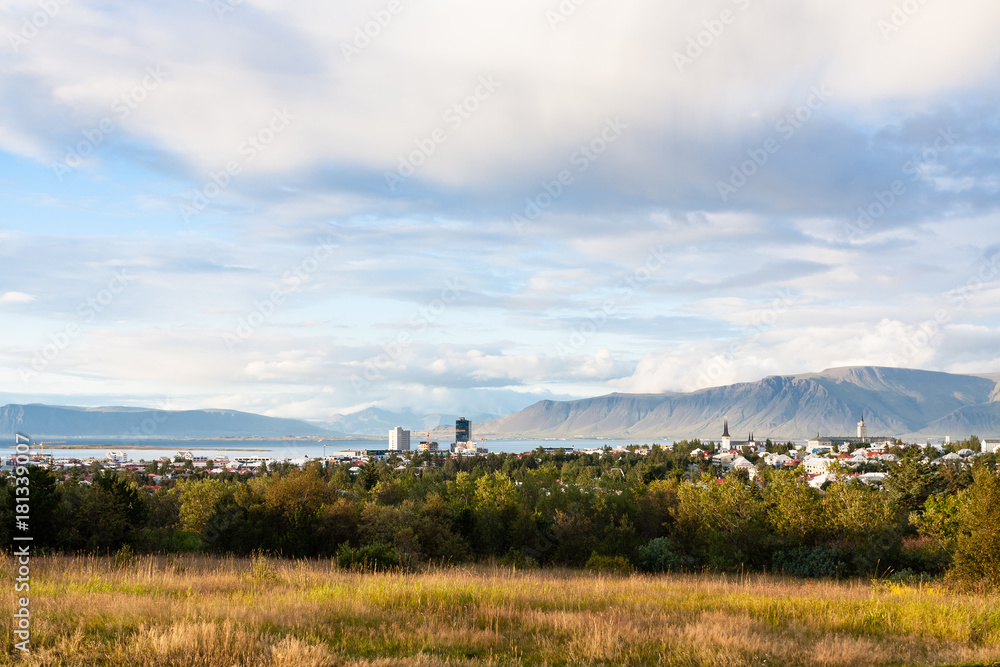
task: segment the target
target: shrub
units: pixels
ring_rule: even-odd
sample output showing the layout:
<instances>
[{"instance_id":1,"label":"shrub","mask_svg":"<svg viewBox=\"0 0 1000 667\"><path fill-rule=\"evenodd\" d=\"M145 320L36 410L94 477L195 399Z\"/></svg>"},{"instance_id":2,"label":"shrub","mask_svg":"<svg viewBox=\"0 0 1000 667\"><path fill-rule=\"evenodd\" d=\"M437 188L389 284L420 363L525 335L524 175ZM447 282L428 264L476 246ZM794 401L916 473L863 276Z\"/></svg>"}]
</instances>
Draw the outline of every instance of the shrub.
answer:
<instances>
[{"instance_id":1,"label":"shrub","mask_svg":"<svg viewBox=\"0 0 1000 667\"><path fill-rule=\"evenodd\" d=\"M824 546L803 547L775 552L772 561L773 570L795 576L816 578L823 577L837 578L846 574L848 567L844 560L844 554L835 548Z\"/></svg>"},{"instance_id":2,"label":"shrub","mask_svg":"<svg viewBox=\"0 0 1000 667\"><path fill-rule=\"evenodd\" d=\"M112 565L113 569L118 570L126 569L134 565L137 559L130 545L125 544L121 547L113 554L112 561Z\"/></svg>"},{"instance_id":3,"label":"shrub","mask_svg":"<svg viewBox=\"0 0 1000 667\"><path fill-rule=\"evenodd\" d=\"M974 473L974 484L968 489L968 499L959 516L960 528L957 539L952 576L963 583L988 588L1000 588L1000 478L997 473L986 467L977 467Z\"/></svg>"},{"instance_id":4,"label":"shrub","mask_svg":"<svg viewBox=\"0 0 1000 667\"><path fill-rule=\"evenodd\" d=\"M279 578L277 571L273 566L267 554L261 551L255 551L248 569L244 572L244 576L252 582L258 584L265 584Z\"/></svg>"},{"instance_id":5,"label":"shrub","mask_svg":"<svg viewBox=\"0 0 1000 667\"><path fill-rule=\"evenodd\" d=\"M534 569L538 567L538 562L535 558L528 556L517 550L511 547L506 554L497 560L498 564L504 567L508 567L518 569Z\"/></svg>"},{"instance_id":6,"label":"shrub","mask_svg":"<svg viewBox=\"0 0 1000 667\"><path fill-rule=\"evenodd\" d=\"M601 556L595 552L592 553L585 566L590 572L597 574L629 575L633 572L633 568L627 559L621 556Z\"/></svg>"},{"instance_id":7,"label":"shrub","mask_svg":"<svg viewBox=\"0 0 1000 667\"><path fill-rule=\"evenodd\" d=\"M640 568L648 572L661 572L693 569L698 564L695 559L676 550L671 539L663 537L654 539L639 548L637 552Z\"/></svg>"},{"instance_id":8,"label":"shrub","mask_svg":"<svg viewBox=\"0 0 1000 667\"><path fill-rule=\"evenodd\" d=\"M338 566L342 568L366 571L386 570L400 567L402 563L398 552L394 547L383 543L375 543L354 549L345 543L338 548L337 559Z\"/></svg>"}]
</instances>

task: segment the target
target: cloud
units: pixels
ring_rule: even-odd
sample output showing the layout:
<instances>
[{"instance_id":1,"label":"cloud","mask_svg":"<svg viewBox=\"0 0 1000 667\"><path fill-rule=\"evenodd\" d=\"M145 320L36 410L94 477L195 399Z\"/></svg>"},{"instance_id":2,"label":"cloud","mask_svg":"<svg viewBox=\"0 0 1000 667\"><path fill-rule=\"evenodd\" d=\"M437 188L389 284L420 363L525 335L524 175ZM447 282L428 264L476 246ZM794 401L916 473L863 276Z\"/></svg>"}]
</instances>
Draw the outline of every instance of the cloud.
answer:
<instances>
[{"instance_id":1,"label":"cloud","mask_svg":"<svg viewBox=\"0 0 1000 667\"><path fill-rule=\"evenodd\" d=\"M36 300L36 296L22 292L13 291L9 291L0 295L0 303L30 303Z\"/></svg>"},{"instance_id":2,"label":"cloud","mask_svg":"<svg viewBox=\"0 0 1000 667\"><path fill-rule=\"evenodd\" d=\"M1000 44L992 36L1000 6L987 0L926 3L901 16L892 0L630 3L586 3L565 14L558 3L404 3L387 19L383 0L349 4L246 0L219 17L217 3L65 5L33 36L0 59L0 164L5 304L28 306L0 344L0 380L30 396L169 396L173 401L309 416L361 405L413 405L445 411L511 409L535 397L687 388L850 363L903 363L944 369L996 367L988 338L1000 325L1000 282L995 271L998 171ZM18 35L37 2L7 2L0 30ZM930 322L938 326L908 357L900 349ZM109 280L120 270L134 277L123 291L111 292ZM25 385L19 374L34 364L45 370ZM78 332L48 360L69 327ZM734 18L721 28L714 23L725 8Z\"/></svg>"}]
</instances>

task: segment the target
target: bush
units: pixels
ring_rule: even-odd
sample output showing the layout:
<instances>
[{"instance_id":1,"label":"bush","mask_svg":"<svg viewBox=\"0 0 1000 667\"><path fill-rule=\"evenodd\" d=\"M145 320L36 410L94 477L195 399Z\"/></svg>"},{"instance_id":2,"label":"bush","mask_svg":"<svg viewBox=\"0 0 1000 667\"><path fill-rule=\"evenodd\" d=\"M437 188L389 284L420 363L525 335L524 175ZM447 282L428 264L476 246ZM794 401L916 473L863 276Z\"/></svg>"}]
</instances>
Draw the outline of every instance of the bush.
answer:
<instances>
[{"instance_id":1,"label":"bush","mask_svg":"<svg viewBox=\"0 0 1000 667\"><path fill-rule=\"evenodd\" d=\"M846 574L848 567L844 560L844 554L835 548L824 546L816 547L802 547L776 552L773 557L772 564L775 571L801 577L818 578L823 577L838 578Z\"/></svg>"},{"instance_id":2,"label":"bush","mask_svg":"<svg viewBox=\"0 0 1000 667\"><path fill-rule=\"evenodd\" d=\"M968 499L959 515L959 533L957 538L952 577L967 585L995 589L1000 587L1000 477L986 466L975 468L974 483L968 490Z\"/></svg>"},{"instance_id":3,"label":"bush","mask_svg":"<svg viewBox=\"0 0 1000 667\"><path fill-rule=\"evenodd\" d=\"M339 548L337 554L337 563L340 568L368 571L386 570L400 567L402 563L398 552L394 547L383 543L375 543L354 549L344 542Z\"/></svg>"},{"instance_id":4,"label":"bush","mask_svg":"<svg viewBox=\"0 0 1000 667\"><path fill-rule=\"evenodd\" d=\"M637 551L640 568L648 572L664 572L674 570L690 570L697 566L697 561L693 558L677 551L671 539L663 537L654 539L645 545L639 547Z\"/></svg>"},{"instance_id":5,"label":"bush","mask_svg":"<svg viewBox=\"0 0 1000 667\"><path fill-rule=\"evenodd\" d=\"M279 578L277 571L272 564L270 559L263 551L255 551L248 569L244 572L244 576L255 584L267 584Z\"/></svg>"},{"instance_id":6,"label":"bush","mask_svg":"<svg viewBox=\"0 0 1000 667\"><path fill-rule=\"evenodd\" d=\"M113 569L118 570L126 569L134 565L137 559L130 545L125 544L121 547L113 554L112 561L112 565Z\"/></svg>"},{"instance_id":7,"label":"bush","mask_svg":"<svg viewBox=\"0 0 1000 667\"><path fill-rule=\"evenodd\" d=\"M600 574L629 575L633 572L633 568L627 559L621 556L601 556L595 552L592 553L585 566L591 573Z\"/></svg>"},{"instance_id":8,"label":"bush","mask_svg":"<svg viewBox=\"0 0 1000 667\"><path fill-rule=\"evenodd\" d=\"M943 574L951 564L951 557L949 553L937 546L929 540L921 538L906 540L904 547L896 564L898 570L910 570L917 574L926 573L932 575Z\"/></svg>"},{"instance_id":9,"label":"bush","mask_svg":"<svg viewBox=\"0 0 1000 667\"><path fill-rule=\"evenodd\" d=\"M533 557L524 555L521 551L515 550L512 546L506 554L497 560L498 564L504 567L508 567L518 569L534 569L538 567L538 561Z\"/></svg>"}]
</instances>

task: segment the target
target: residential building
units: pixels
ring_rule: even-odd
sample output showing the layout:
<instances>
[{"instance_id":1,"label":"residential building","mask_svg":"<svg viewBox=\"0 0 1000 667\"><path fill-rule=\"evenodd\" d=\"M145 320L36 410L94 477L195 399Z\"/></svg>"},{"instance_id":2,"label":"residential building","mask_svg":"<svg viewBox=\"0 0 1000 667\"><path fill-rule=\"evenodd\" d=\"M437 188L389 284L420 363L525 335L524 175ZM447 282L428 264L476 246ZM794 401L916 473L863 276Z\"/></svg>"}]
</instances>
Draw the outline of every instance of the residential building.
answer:
<instances>
[{"instance_id":1,"label":"residential building","mask_svg":"<svg viewBox=\"0 0 1000 667\"><path fill-rule=\"evenodd\" d=\"M834 461L830 459L817 457L811 457L803 460L803 465L808 473L817 474L821 474L826 472L828 468Z\"/></svg>"}]
</instances>

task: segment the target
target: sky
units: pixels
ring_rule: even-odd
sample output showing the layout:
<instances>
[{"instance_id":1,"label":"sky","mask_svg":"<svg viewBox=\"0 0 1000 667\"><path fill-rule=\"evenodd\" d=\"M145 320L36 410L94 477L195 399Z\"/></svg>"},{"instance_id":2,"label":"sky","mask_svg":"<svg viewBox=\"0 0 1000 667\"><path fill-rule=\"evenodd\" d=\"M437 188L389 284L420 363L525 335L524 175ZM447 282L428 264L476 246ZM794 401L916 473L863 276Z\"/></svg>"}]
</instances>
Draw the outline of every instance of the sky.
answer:
<instances>
[{"instance_id":1,"label":"sky","mask_svg":"<svg viewBox=\"0 0 1000 667\"><path fill-rule=\"evenodd\" d=\"M1000 4L992 0L700 0L366 1L190 0L172 1L0 0L0 402L229 409L317 421L367 408L500 416L536 402L621 392L683 391L846 365L882 365L966 373L1000 372L1000 115Z\"/></svg>"}]
</instances>

